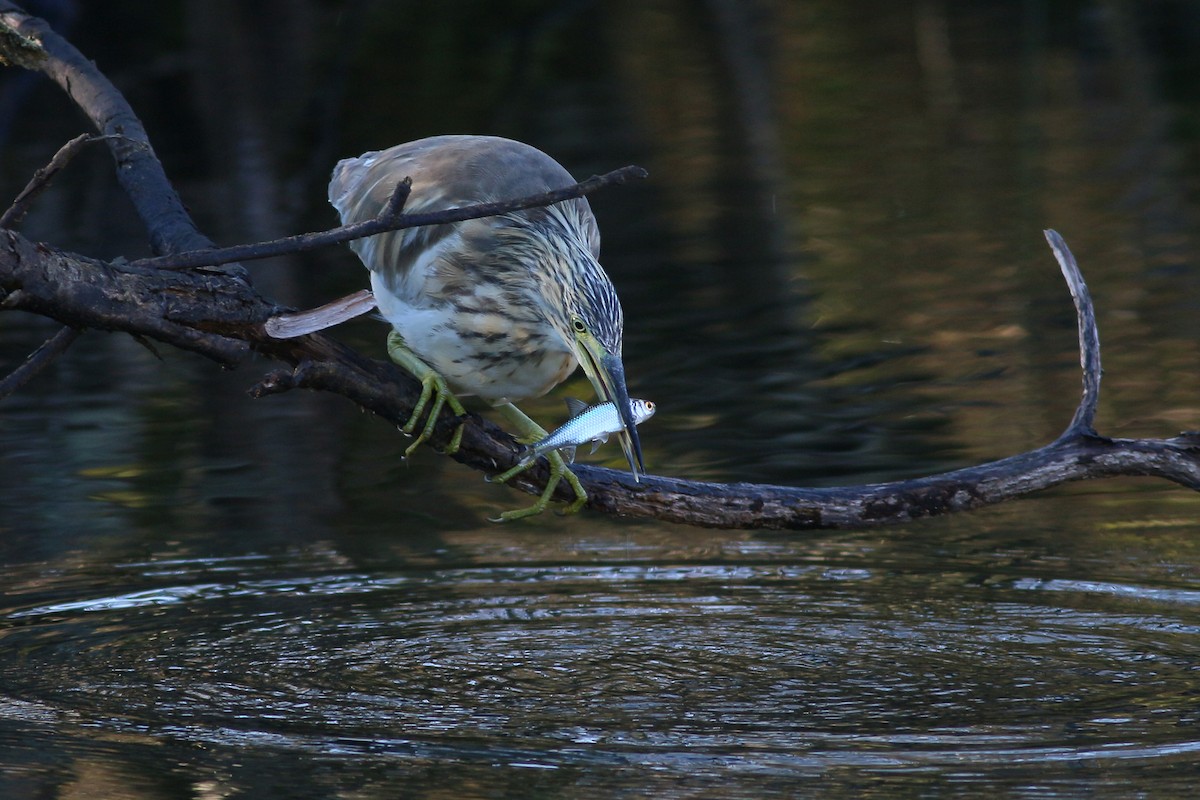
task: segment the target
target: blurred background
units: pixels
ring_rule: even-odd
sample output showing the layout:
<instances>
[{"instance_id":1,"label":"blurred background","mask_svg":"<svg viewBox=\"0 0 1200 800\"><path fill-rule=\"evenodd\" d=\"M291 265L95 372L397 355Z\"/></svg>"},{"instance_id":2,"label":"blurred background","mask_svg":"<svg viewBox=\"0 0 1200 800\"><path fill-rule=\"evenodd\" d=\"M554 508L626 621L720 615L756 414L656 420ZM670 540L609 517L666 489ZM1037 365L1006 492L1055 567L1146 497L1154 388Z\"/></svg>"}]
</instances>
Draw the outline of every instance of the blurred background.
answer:
<instances>
[{"instance_id":1,"label":"blurred background","mask_svg":"<svg viewBox=\"0 0 1200 800\"><path fill-rule=\"evenodd\" d=\"M253 402L245 394L269 363L226 372L199 358L96 331L29 386L0 403L0 537L6 640L0 708L0 783L50 796L215 797L299 787L314 796L374 796L402 777L415 796L585 796L586 791L765 797L820 778L826 797L987 787L1035 797L1135 786L1179 789L1178 760L1195 751L1199 503L1193 492L1139 479L1084 483L983 512L894 530L794 536L715 532L581 515L497 528L485 519L528 499L427 450L403 463L404 436L338 398L297 392ZM201 230L226 245L335 226L324 185L337 159L436 133L489 133L527 141L551 154L580 179L634 162L650 170L650 180L593 195L605 266L623 299L629 390L660 407L641 435L651 473L708 480L833 486L907 478L1006 456L1050 442L1068 424L1080 392L1074 307L1041 231L1056 228L1075 252L1096 302L1105 369L1097 428L1106 435L1166 437L1199 426L1200 5L1189 2L658 0L479 2L30 1L126 94ZM59 178L21 227L23 235L102 259L148 255L145 236L98 145ZM87 121L48 80L0 69L0 198L9 198ZM261 292L290 306L312 306L367 285L365 271L346 247L248 265ZM7 373L57 328L50 320L0 314L0 366ZM524 410L550 427L565 418L564 396L591 396L579 377ZM332 334L381 359L386 326L363 318ZM282 765L298 754L323 758L327 771ZM620 449L607 446L590 460L620 467Z\"/></svg>"}]
</instances>

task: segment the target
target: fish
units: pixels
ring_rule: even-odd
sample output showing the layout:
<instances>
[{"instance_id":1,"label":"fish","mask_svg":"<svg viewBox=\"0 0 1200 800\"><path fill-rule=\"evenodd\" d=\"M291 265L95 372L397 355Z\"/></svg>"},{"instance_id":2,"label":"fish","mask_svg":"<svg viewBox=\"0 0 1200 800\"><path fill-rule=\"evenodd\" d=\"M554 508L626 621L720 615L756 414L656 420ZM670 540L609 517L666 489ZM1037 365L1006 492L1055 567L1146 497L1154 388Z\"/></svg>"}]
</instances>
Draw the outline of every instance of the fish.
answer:
<instances>
[{"instance_id":1,"label":"fish","mask_svg":"<svg viewBox=\"0 0 1200 800\"><path fill-rule=\"evenodd\" d=\"M540 441L527 446L519 462L523 465L531 463L541 456L555 450L563 450L569 462L574 462L575 447L590 441L593 454L602 442L606 442L609 435L623 430L623 425L616 406L613 402L605 402L588 407L584 402L574 398L567 398L566 402L570 416L567 422ZM654 415L656 408L653 402L634 398L629 401L632 418L635 424L640 424Z\"/></svg>"}]
</instances>

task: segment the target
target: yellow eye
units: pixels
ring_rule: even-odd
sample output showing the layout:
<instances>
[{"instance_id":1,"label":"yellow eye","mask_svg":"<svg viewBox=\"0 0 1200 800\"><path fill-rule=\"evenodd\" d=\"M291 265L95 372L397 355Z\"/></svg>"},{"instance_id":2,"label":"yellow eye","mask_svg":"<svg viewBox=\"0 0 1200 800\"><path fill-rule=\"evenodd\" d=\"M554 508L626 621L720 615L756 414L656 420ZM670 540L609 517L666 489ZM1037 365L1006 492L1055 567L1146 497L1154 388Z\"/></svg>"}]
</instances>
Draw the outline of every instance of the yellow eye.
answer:
<instances>
[{"instance_id":1,"label":"yellow eye","mask_svg":"<svg viewBox=\"0 0 1200 800\"><path fill-rule=\"evenodd\" d=\"M572 319L572 323L574 331L581 334L587 332L587 328L582 318L575 315Z\"/></svg>"}]
</instances>

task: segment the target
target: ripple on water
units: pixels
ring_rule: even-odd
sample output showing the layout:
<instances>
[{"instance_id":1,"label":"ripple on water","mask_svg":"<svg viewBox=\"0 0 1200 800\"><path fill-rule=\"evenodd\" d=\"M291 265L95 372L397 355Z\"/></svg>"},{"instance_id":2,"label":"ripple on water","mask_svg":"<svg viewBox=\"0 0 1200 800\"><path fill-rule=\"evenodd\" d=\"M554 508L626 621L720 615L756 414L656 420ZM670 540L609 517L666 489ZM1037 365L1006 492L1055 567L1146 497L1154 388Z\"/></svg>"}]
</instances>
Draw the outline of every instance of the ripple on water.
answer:
<instances>
[{"instance_id":1,"label":"ripple on water","mask_svg":"<svg viewBox=\"0 0 1200 800\"><path fill-rule=\"evenodd\" d=\"M878 769L990 768L1016 764L1190 757L1200 746L1195 695L1200 592L1020 577L992 580L938 575L938 592L930 591L928 575L802 565L566 566L442 569L381 576L355 573L192 580L213 570L158 564L143 569L143 586L118 594L28 603L7 613L3 652L13 700L0 704L0 714L144 729L187 742L255 742L331 754L558 765L619 761L692 772L700 762L726 769L781 771L847 766Z\"/></svg>"}]
</instances>

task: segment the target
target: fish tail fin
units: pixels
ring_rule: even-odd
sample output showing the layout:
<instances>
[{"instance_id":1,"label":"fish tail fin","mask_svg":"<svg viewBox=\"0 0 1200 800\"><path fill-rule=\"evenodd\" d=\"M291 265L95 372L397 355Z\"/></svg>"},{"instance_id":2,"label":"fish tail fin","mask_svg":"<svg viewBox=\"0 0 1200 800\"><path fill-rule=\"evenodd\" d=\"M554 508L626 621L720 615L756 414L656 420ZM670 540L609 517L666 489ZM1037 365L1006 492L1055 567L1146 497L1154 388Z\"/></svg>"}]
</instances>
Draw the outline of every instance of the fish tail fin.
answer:
<instances>
[{"instance_id":1,"label":"fish tail fin","mask_svg":"<svg viewBox=\"0 0 1200 800\"><path fill-rule=\"evenodd\" d=\"M529 465L536 459L538 454L535 447L522 443L518 443L517 464L523 466Z\"/></svg>"},{"instance_id":2,"label":"fish tail fin","mask_svg":"<svg viewBox=\"0 0 1200 800\"><path fill-rule=\"evenodd\" d=\"M573 464L576 450L575 446L566 446L558 448L544 448L533 445L519 444L519 448L517 459L517 463L522 466L527 466L533 463L538 458L556 450L562 453L564 458L569 462Z\"/></svg>"}]
</instances>

